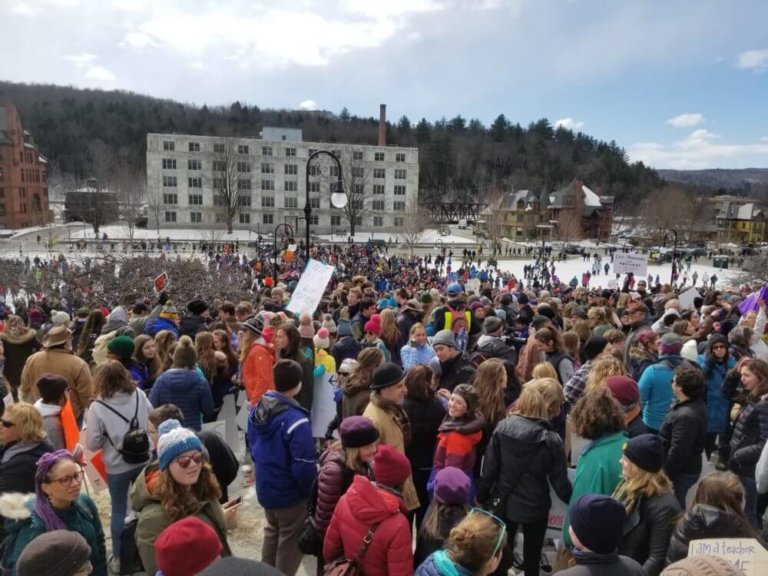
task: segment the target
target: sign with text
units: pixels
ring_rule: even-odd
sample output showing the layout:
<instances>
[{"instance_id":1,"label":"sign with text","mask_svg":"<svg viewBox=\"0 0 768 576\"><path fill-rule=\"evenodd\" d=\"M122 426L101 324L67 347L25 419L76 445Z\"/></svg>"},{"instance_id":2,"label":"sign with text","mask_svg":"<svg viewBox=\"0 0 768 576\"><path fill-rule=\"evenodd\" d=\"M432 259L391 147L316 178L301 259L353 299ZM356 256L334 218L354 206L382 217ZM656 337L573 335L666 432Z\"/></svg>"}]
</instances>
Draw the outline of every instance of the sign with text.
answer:
<instances>
[{"instance_id":1,"label":"sign with text","mask_svg":"<svg viewBox=\"0 0 768 576\"><path fill-rule=\"evenodd\" d=\"M158 294L164 290L167 289L170 283L169 278L167 272L163 272L163 273L156 277L153 281L153 285L155 293Z\"/></svg>"},{"instance_id":2,"label":"sign with text","mask_svg":"<svg viewBox=\"0 0 768 576\"><path fill-rule=\"evenodd\" d=\"M480 293L480 279L471 279L466 281L465 286L465 292L469 293L470 291L476 294Z\"/></svg>"},{"instance_id":3,"label":"sign with text","mask_svg":"<svg viewBox=\"0 0 768 576\"><path fill-rule=\"evenodd\" d=\"M624 274L631 273L636 276L645 276L647 273L647 268L648 256L634 252L627 253L619 252L614 253L613 266L614 272L618 274Z\"/></svg>"},{"instance_id":4,"label":"sign with text","mask_svg":"<svg viewBox=\"0 0 768 576\"><path fill-rule=\"evenodd\" d=\"M547 531L547 537L555 539L562 539L562 531L568 511L568 504L560 500L550 485L550 490L551 506L548 514ZM568 468L567 472L569 480L573 482L575 475L575 468Z\"/></svg>"},{"instance_id":5,"label":"sign with text","mask_svg":"<svg viewBox=\"0 0 768 576\"><path fill-rule=\"evenodd\" d=\"M702 296L696 288L691 288L680 294L678 298L681 309L693 308L694 304L695 298Z\"/></svg>"},{"instance_id":6,"label":"sign with text","mask_svg":"<svg viewBox=\"0 0 768 576\"><path fill-rule=\"evenodd\" d=\"M312 315L320 302L327 286L335 270L335 267L310 258L303 272L287 306L287 309L296 314L307 313Z\"/></svg>"},{"instance_id":7,"label":"sign with text","mask_svg":"<svg viewBox=\"0 0 768 576\"><path fill-rule=\"evenodd\" d=\"M768 552L756 539L744 538L713 538L709 539L693 540L689 542L689 551L688 556L710 555L722 558L732 563L748 576L764 575L768 573Z\"/></svg>"}]
</instances>

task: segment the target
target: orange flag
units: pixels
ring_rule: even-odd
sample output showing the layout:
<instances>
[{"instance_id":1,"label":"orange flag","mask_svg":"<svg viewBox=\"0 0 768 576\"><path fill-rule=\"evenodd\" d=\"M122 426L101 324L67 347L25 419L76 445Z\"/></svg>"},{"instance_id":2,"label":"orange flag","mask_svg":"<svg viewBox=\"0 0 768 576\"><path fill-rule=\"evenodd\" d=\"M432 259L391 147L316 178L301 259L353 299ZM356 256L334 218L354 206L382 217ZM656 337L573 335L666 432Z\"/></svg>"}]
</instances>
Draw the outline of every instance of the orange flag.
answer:
<instances>
[{"instance_id":1,"label":"orange flag","mask_svg":"<svg viewBox=\"0 0 768 576\"><path fill-rule=\"evenodd\" d=\"M68 399L61 411L60 415L65 441L66 449L70 452L72 452L79 441L80 433L73 410L73 408L70 400Z\"/></svg>"},{"instance_id":2,"label":"orange flag","mask_svg":"<svg viewBox=\"0 0 768 576\"><path fill-rule=\"evenodd\" d=\"M94 468L105 481L107 476L105 465L103 461L103 455L102 450L98 450L98 451L94 453L90 460Z\"/></svg>"}]
</instances>

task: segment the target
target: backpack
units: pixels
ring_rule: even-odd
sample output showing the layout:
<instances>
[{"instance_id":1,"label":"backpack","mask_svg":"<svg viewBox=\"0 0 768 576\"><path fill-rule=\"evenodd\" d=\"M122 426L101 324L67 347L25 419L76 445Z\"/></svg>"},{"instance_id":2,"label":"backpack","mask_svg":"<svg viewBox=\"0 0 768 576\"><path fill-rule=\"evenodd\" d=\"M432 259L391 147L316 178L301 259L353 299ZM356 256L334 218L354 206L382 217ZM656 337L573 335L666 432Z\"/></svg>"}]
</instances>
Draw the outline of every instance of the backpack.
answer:
<instances>
[{"instance_id":1,"label":"backpack","mask_svg":"<svg viewBox=\"0 0 768 576\"><path fill-rule=\"evenodd\" d=\"M461 311L456 310L446 304L444 315L445 315L444 329L452 331L456 340L458 349L463 351L467 349L469 331L471 324L471 313L469 310Z\"/></svg>"},{"instance_id":2,"label":"backpack","mask_svg":"<svg viewBox=\"0 0 768 576\"><path fill-rule=\"evenodd\" d=\"M99 400L93 401L103 406L115 414L124 421L129 424L129 429L123 438L120 448L116 447L105 430L105 435L110 443L121 455L126 463L133 464L140 464L145 463L149 460L150 454L150 441L146 430L140 428L138 420L139 398L139 394L137 391L136 396L136 407L134 416L130 421L116 410L104 402Z\"/></svg>"}]
</instances>

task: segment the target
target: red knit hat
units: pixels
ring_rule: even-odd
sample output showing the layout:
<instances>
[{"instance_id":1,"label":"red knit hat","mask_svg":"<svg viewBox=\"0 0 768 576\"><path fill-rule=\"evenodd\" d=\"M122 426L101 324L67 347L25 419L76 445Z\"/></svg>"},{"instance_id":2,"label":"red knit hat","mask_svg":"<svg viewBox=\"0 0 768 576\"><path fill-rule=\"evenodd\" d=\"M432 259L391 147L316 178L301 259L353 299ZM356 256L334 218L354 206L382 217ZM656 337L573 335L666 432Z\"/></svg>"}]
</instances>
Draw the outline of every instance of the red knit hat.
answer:
<instances>
[{"instance_id":1,"label":"red knit hat","mask_svg":"<svg viewBox=\"0 0 768 576\"><path fill-rule=\"evenodd\" d=\"M400 488L411 475L411 468L409 460L401 453L394 448L388 445L380 445L374 458L374 476L377 483L386 486L396 488Z\"/></svg>"},{"instance_id":2,"label":"red knit hat","mask_svg":"<svg viewBox=\"0 0 768 576\"><path fill-rule=\"evenodd\" d=\"M365 332L370 332L378 336L380 335L381 331L381 327L380 322L374 321L372 317L372 319L366 322L364 328Z\"/></svg>"},{"instance_id":3,"label":"red knit hat","mask_svg":"<svg viewBox=\"0 0 768 576\"><path fill-rule=\"evenodd\" d=\"M623 407L634 406L640 401L638 385L635 380L627 376L619 375L615 375L605 378L604 383L618 403Z\"/></svg>"},{"instance_id":4,"label":"red knit hat","mask_svg":"<svg viewBox=\"0 0 768 576\"><path fill-rule=\"evenodd\" d=\"M189 516L170 524L157 538L155 544L157 567L165 576L187 576L200 573L217 559L221 553L222 547L221 541L213 528L194 516Z\"/></svg>"}]
</instances>

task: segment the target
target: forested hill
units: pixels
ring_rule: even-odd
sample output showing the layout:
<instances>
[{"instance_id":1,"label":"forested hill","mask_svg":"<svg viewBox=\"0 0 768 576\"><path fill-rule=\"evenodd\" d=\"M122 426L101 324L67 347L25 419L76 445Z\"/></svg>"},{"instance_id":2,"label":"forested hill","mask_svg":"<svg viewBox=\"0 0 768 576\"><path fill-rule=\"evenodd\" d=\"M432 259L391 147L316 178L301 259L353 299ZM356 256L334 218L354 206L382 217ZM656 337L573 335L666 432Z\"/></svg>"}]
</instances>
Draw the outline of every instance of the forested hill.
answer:
<instances>
[{"instance_id":1,"label":"forested hill","mask_svg":"<svg viewBox=\"0 0 768 576\"><path fill-rule=\"evenodd\" d=\"M602 194L613 195L619 204L630 205L661 183L656 172L640 163L629 164L625 151L614 142L607 143L563 128L555 128L545 118L524 127L500 114L490 126L458 116L449 120L410 119L405 116L389 121L387 128L387 144L418 147L420 151L420 191L425 197L487 199L494 191L525 188L554 190L577 177ZM93 171L91 153L96 142L103 151L102 141L111 151L127 153L143 164L147 132L258 137L262 126L302 127L304 140L376 144L378 118L351 116L345 109L338 113L262 109L237 102L227 106L201 107L126 92L76 89L71 87L0 82L0 103L14 103L20 110L25 128L33 132L45 155L65 173L82 179Z\"/></svg>"}]
</instances>

